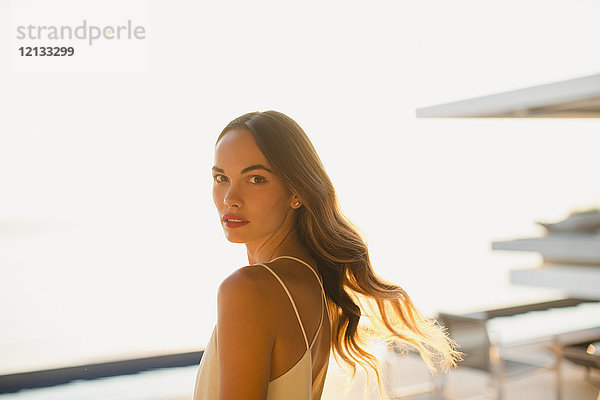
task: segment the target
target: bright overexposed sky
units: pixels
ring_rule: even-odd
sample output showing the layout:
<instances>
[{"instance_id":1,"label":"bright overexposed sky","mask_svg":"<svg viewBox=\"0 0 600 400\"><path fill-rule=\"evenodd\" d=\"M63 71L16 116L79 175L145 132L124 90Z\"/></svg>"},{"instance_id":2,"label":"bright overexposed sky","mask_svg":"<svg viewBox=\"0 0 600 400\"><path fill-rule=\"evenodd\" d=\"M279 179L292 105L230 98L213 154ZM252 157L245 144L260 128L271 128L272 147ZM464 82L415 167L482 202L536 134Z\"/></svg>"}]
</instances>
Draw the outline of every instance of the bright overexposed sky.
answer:
<instances>
[{"instance_id":1,"label":"bright overexposed sky","mask_svg":"<svg viewBox=\"0 0 600 400\"><path fill-rule=\"evenodd\" d=\"M248 111L276 109L293 117L308 132L332 178L346 212L366 233L377 273L404 286L423 310L431 314L443 308L457 309L556 295L556 291L510 287L508 269L536 265L537 255L509 255L490 251L491 240L541 234L534 221L563 219L572 209L600 206L598 179L600 139L597 120L507 119L416 120L415 108L594 74L600 72L599 26L600 4L594 1L416 1L250 2L39 0L13 0L0 3L0 293L0 360L1 372L39 368L120 356L203 348L216 320L216 289L221 280L246 262L244 248L226 243L210 197L212 150L219 131L233 118ZM26 24L80 24L83 19L98 25L121 24L129 19L146 28L147 37L140 41L77 43L77 58L29 60L18 55L15 26Z\"/></svg>"}]
</instances>

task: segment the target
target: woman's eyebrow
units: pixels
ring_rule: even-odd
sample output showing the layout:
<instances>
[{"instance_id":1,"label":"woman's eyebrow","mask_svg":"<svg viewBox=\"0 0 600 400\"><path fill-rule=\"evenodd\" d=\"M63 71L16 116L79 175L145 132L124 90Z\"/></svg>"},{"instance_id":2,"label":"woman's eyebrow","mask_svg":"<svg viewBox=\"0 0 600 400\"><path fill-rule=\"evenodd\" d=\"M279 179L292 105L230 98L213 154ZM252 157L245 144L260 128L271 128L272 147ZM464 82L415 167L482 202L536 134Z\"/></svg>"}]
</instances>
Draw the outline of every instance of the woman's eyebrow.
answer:
<instances>
[{"instance_id":1,"label":"woman's eyebrow","mask_svg":"<svg viewBox=\"0 0 600 400\"><path fill-rule=\"evenodd\" d=\"M257 164L245 168L242 170L240 174L244 174L251 171L255 170L262 169L268 172L272 173L272 171L263 165L261 164ZM224 170L213 165L212 170L220 173L224 173Z\"/></svg>"},{"instance_id":2,"label":"woman's eyebrow","mask_svg":"<svg viewBox=\"0 0 600 400\"><path fill-rule=\"evenodd\" d=\"M262 169L268 172L272 173L272 171L261 164L256 164L258 165L254 165L244 168L241 172L242 175L248 172L255 170Z\"/></svg>"}]
</instances>

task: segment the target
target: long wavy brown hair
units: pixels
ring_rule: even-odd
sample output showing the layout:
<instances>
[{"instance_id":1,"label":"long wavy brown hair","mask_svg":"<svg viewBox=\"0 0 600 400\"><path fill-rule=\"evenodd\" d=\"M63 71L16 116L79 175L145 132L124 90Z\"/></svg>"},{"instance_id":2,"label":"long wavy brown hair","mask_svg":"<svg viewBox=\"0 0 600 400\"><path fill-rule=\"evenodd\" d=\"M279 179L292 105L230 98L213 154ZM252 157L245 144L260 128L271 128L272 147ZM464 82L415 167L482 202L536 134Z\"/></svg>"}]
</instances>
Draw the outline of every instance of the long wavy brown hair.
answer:
<instances>
[{"instance_id":1,"label":"long wavy brown hair","mask_svg":"<svg viewBox=\"0 0 600 400\"><path fill-rule=\"evenodd\" d=\"M355 377L357 363L368 374L368 367L376 373L379 390L382 394L381 368L377 358L365 349L368 340L381 340L391 344L402 344L418 351L431 371L446 371L460 359L461 353L456 350L456 344L449 339L445 331L435 320L426 318L419 313L408 295L400 286L384 280L375 273L371 264L366 243L361 233L342 212L332 183L315 149L304 131L293 119L277 111L266 111L245 114L233 120L223 130L216 142L227 132L234 129L244 129L252 134L258 146L271 166L287 188L301 198L303 206L298 209L294 227L300 242L311 254L321 275L331 317L331 345L337 363L340 357L352 371L351 380ZM358 324L362 316L368 317L370 324Z\"/></svg>"}]
</instances>

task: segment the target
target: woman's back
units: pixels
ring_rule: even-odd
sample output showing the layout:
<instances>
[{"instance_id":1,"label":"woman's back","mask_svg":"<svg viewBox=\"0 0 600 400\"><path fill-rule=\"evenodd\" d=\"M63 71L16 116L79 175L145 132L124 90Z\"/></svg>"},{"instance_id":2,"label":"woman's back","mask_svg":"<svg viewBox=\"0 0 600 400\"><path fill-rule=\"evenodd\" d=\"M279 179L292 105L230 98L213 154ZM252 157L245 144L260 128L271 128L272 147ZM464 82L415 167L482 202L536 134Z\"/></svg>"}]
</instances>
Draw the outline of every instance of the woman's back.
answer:
<instances>
[{"instance_id":1,"label":"woman's back","mask_svg":"<svg viewBox=\"0 0 600 400\"><path fill-rule=\"evenodd\" d=\"M268 399L319 399L322 392L329 359L330 339L330 318L321 281L314 269L302 260L288 256L281 256L268 263L253 265L251 273L263 282L264 294L269 300L269 310L273 317L274 341L271 356L270 376L268 387ZM218 362L217 325L208 343L197 374L194 399L216 399L218 395ZM240 335L245 330L240 326Z\"/></svg>"}]
</instances>

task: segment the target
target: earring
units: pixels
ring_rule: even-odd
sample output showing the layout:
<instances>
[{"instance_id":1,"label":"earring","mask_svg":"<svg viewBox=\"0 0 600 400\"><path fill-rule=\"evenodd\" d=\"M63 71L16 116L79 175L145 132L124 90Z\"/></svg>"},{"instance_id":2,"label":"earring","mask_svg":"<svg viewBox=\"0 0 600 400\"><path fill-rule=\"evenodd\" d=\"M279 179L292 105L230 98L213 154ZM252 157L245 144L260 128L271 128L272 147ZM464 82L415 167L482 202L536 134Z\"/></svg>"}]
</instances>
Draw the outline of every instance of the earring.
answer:
<instances>
[{"instance_id":1,"label":"earring","mask_svg":"<svg viewBox=\"0 0 600 400\"><path fill-rule=\"evenodd\" d=\"M294 204L294 206L298 207L300 204L299 200L298 202L297 200Z\"/></svg>"}]
</instances>

